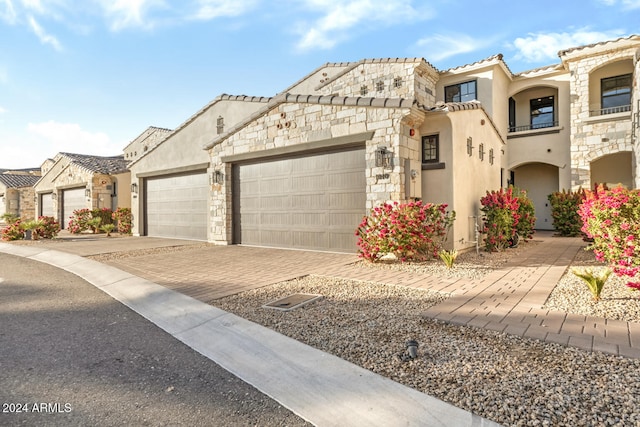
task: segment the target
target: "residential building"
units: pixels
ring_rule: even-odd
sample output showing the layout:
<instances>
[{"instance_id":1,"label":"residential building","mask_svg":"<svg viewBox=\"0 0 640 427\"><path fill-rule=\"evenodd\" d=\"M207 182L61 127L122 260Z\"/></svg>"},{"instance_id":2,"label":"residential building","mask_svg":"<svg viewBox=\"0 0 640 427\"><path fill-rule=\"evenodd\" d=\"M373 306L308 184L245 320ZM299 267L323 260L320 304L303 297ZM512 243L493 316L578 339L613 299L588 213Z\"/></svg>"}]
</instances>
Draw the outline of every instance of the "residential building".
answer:
<instances>
[{"instance_id":1,"label":"residential building","mask_svg":"<svg viewBox=\"0 0 640 427\"><path fill-rule=\"evenodd\" d=\"M71 153L59 153L52 159L47 159L42 166L43 175L34 186L37 215L51 216L60 222L62 229L67 228L69 220L73 215L73 211L79 209L97 209L106 208L114 210L118 207L130 207L130 173L123 155L109 157L86 155Z\"/></svg>"},{"instance_id":2,"label":"residential building","mask_svg":"<svg viewBox=\"0 0 640 427\"><path fill-rule=\"evenodd\" d=\"M5 214L11 214L19 217L25 220L30 220L35 218L35 199L34 186L40 177L40 169L30 169L10 170L4 169L0 170L0 223L4 223L2 216Z\"/></svg>"},{"instance_id":3,"label":"residential building","mask_svg":"<svg viewBox=\"0 0 640 427\"><path fill-rule=\"evenodd\" d=\"M560 51L560 63L514 74L499 55L441 72L422 58L370 59L357 62L325 64L272 98L259 98L220 96L130 165L135 189L132 200L135 234L191 238L223 244L244 244L337 251L355 251L355 227L369 210L383 202L420 200L446 204L458 215L447 246L462 250L473 246L481 199L486 191L512 184L527 191L535 204L538 229L553 229L548 196L553 190L587 188L595 183L622 184L632 188L640 185L638 173L639 66L640 36L633 36Z\"/></svg>"}]
</instances>

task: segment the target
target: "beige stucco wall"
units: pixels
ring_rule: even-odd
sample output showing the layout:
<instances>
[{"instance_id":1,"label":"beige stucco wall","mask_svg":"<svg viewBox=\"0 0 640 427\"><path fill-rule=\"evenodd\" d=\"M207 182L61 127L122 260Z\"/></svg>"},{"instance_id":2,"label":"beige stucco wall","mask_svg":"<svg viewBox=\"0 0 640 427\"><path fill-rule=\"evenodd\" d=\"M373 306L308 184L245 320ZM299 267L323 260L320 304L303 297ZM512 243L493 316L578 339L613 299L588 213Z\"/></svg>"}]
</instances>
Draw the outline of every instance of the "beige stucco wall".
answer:
<instances>
[{"instance_id":1,"label":"beige stucco wall","mask_svg":"<svg viewBox=\"0 0 640 427\"><path fill-rule=\"evenodd\" d=\"M144 228L143 208L141 195L144 194L144 177L154 176L206 169L209 163L209 155L202 147L217 136L217 120L220 115L224 118L225 131L267 104L263 102L253 102L247 101L243 99L219 99L191 118L144 156L129 165L131 173L131 183L136 183L138 187L138 194L131 194L130 205L133 215L133 235L139 235Z\"/></svg>"},{"instance_id":2,"label":"beige stucco wall","mask_svg":"<svg viewBox=\"0 0 640 427\"><path fill-rule=\"evenodd\" d=\"M427 202L440 203L447 203L451 209L456 211L456 219L448 243L449 248L464 249L474 247L473 238L472 217L480 215L480 199L489 190L496 190L500 188L500 171L503 143L496 129L492 126L486 113L481 109L436 114L429 114L420 129L423 135L438 133L440 137L440 161L445 164L445 169L424 170L422 178L423 200ZM471 157L467 152L467 140L470 136L473 148ZM481 161L479 154L480 144L483 144L484 156ZM490 160L490 150L493 150L493 165Z\"/></svg>"},{"instance_id":3,"label":"beige stucco wall","mask_svg":"<svg viewBox=\"0 0 640 427\"><path fill-rule=\"evenodd\" d=\"M601 184L605 183L611 188L620 184L628 188L633 188L634 182L632 172L633 159L632 152L621 152L607 155L595 160L590 164L591 182Z\"/></svg>"}]
</instances>

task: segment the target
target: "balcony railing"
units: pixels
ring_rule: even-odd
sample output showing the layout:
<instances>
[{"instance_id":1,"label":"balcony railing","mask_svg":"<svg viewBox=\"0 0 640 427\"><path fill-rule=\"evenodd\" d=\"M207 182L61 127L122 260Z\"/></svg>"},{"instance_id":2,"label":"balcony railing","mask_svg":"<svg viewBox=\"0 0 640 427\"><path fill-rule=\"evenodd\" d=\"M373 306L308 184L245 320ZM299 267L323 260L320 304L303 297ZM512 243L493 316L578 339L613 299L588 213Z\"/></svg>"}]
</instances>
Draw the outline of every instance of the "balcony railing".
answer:
<instances>
[{"instance_id":1,"label":"balcony railing","mask_svg":"<svg viewBox=\"0 0 640 427\"><path fill-rule=\"evenodd\" d=\"M509 132L521 132L525 131L536 130L553 127L557 127L559 124L558 120L553 122L543 123L542 123L530 125L516 126L511 127L509 128Z\"/></svg>"},{"instance_id":2,"label":"balcony railing","mask_svg":"<svg viewBox=\"0 0 640 427\"><path fill-rule=\"evenodd\" d=\"M597 110L590 110L590 116L597 116L611 114L627 112L631 111L631 105L622 105L624 106L620 106L605 108Z\"/></svg>"}]
</instances>

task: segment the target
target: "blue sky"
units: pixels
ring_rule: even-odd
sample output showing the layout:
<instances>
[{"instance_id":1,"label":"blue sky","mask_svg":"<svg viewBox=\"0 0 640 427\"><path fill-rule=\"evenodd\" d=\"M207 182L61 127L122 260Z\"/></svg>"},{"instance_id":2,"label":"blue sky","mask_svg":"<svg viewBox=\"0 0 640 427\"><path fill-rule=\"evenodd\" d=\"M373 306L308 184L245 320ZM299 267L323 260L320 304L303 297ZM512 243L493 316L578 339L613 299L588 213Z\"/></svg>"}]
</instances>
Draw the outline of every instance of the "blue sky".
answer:
<instances>
[{"instance_id":1,"label":"blue sky","mask_svg":"<svg viewBox=\"0 0 640 427\"><path fill-rule=\"evenodd\" d=\"M219 94L273 96L326 62L357 61L364 58L423 57L440 70L471 63L501 52L512 71L518 72L559 62L558 50L640 33L640 0L523 1L399 0L0 0L0 168L38 167L46 159L61 151L113 156L149 126L175 128Z\"/></svg>"}]
</instances>

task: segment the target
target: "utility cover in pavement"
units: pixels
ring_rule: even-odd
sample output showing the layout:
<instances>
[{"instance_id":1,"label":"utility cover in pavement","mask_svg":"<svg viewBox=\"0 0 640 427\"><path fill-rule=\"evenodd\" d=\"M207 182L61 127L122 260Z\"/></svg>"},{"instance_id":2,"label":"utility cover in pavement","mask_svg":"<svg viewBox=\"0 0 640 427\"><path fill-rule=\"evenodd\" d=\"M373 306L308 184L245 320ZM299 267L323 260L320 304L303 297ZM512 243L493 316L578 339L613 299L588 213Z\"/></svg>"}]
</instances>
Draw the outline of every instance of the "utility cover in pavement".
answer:
<instances>
[{"instance_id":1,"label":"utility cover in pavement","mask_svg":"<svg viewBox=\"0 0 640 427\"><path fill-rule=\"evenodd\" d=\"M288 296L284 298L271 302L262 306L265 308L275 309L283 311L289 311L303 306L319 299L322 298L322 295L310 294L305 294L297 293Z\"/></svg>"}]
</instances>

